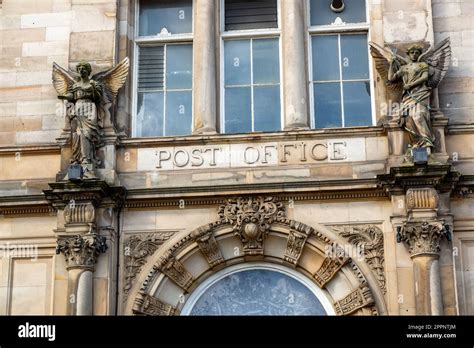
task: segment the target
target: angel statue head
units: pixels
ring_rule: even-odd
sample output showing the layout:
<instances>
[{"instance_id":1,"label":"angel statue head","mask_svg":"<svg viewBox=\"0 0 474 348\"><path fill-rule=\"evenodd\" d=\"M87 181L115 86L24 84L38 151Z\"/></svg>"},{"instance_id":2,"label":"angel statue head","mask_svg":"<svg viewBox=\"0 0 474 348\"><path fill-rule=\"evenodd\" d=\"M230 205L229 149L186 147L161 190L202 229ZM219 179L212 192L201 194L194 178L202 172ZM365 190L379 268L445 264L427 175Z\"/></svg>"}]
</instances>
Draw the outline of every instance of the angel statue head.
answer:
<instances>
[{"instance_id":1,"label":"angel statue head","mask_svg":"<svg viewBox=\"0 0 474 348\"><path fill-rule=\"evenodd\" d=\"M120 88L124 85L128 74L129 61L127 57L116 66L108 70L94 74L89 80L92 70L91 65L86 62L79 62L76 67L76 72L64 69L53 62L53 84L58 94L58 98L66 100L70 103L68 118L71 134L72 153L71 158L71 164L81 165L87 178L96 178L94 170L100 163L96 154L96 149L103 145L103 130L106 119L110 120L109 109L116 97Z\"/></svg>"},{"instance_id":2,"label":"angel statue head","mask_svg":"<svg viewBox=\"0 0 474 348\"><path fill-rule=\"evenodd\" d=\"M423 51L423 47L422 46L418 44L414 44L414 45L409 46L406 52L408 56L411 60L413 62L417 62Z\"/></svg>"},{"instance_id":3,"label":"angel statue head","mask_svg":"<svg viewBox=\"0 0 474 348\"><path fill-rule=\"evenodd\" d=\"M389 47L387 49L371 42L371 54L375 61L375 65L380 75L385 81L386 86L390 92L388 103L399 106L398 111L394 116L400 126L408 132L411 148L425 148L429 154L435 146L435 134L432 129L431 118L431 112L433 108L431 104L431 91L438 86L445 76L449 68L451 55L450 39L446 38L437 45L423 53L423 46L417 42L413 44L406 50L407 58L396 54L396 49Z\"/></svg>"},{"instance_id":4,"label":"angel statue head","mask_svg":"<svg viewBox=\"0 0 474 348\"><path fill-rule=\"evenodd\" d=\"M90 64L87 62L81 62L76 65L76 70L82 78L86 78L87 77L91 74L92 70L91 64Z\"/></svg>"}]
</instances>

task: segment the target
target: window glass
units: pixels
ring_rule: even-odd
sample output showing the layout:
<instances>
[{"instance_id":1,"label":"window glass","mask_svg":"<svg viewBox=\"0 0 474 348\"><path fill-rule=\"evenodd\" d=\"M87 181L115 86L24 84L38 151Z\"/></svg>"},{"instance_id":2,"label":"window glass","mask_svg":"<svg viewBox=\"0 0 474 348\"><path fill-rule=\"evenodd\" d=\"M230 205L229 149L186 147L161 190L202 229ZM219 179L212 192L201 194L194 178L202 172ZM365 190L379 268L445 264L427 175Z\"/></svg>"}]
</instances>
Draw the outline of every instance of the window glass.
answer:
<instances>
[{"instance_id":1,"label":"window glass","mask_svg":"<svg viewBox=\"0 0 474 348\"><path fill-rule=\"evenodd\" d=\"M169 91L166 96L166 128L165 135L184 135L191 134L192 130L191 128L192 122L192 92L184 91Z\"/></svg>"},{"instance_id":2,"label":"window glass","mask_svg":"<svg viewBox=\"0 0 474 348\"><path fill-rule=\"evenodd\" d=\"M337 35L321 35L321 36L312 36L312 50L313 72L313 80L316 81L339 80L340 76L339 68L338 37Z\"/></svg>"},{"instance_id":3,"label":"window glass","mask_svg":"<svg viewBox=\"0 0 474 348\"><path fill-rule=\"evenodd\" d=\"M316 128L323 128L342 127L342 126L340 83L315 83L314 86L315 116L315 122Z\"/></svg>"},{"instance_id":4,"label":"window glass","mask_svg":"<svg viewBox=\"0 0 474 348\"><path fill-rule=\"evenodd\" d=\"M192 45L168 45L166 55L166 85L167 89L188 89L192 88Z\"/></svg>"},{"instance_id":5,"label":"window glass","mask_svg":"<svg viewBox=\"0 0 474 348\"><path fill-rule=\"evenodd\" d=\"M279 131L281 127L280 124L280 103L278 101L280 97L280 90L279 86L258 86L254 88L254 131Z\"/></svg>"},{"instance_id":6,"label":"window glass","mask_svg":"<svg viewBox=\"0 0 474 348\"><path fill-rule=\"evenodd\" d=\"M365 126L371 124L371 110L370 87L369 81L362 82L343 82L344 104L345 126Z\"/></svg>"},{"instance_id":7,"label":"window glass","mask_svg":"<svg viewBox=\"0 0 474 348\"><path fill-rule=\"evenodd\" d=\"M157 35L165 31L171 34L192 33L192 0L140 0L139 11L139 36L148 36Z\"/></svg>"},{"instance_id":8,"label":"window glass","mask_svg":"<svg viewBox=\"0 0 474 348\"><path fill-rule=\"evenodd\" d=\"M279 83L279 50L279 39L267 39L263 40L253 40L253 76L255 84L268 83Z\"/></svg>"},{"instance_id":9,"label":"window glass","mask_svg":"<svg viewBox=\"0 0 474 348\"><path fill-rule=\"evenodd\" d=\"M251 40L233 40L231 41L226 41L224 45L225 55L225 77L227 86L238 85L249 85L251 80L250 46Z\"/></svg>"},{"instance_id":10,"label":"window glass","mask_svg":"<svg viewBox=\"0 0 474 348\"><path fill-rule=\"evenodd\" d=\"M226 133L243 133L252 131L251 106L251 87L234 87L232 88L227 88L225 94L225 127Z\"/></svg>"},{"instance_id":11,"label":"window glass","mask_svg":"<svg viewBox=\"0 0 474 348\"><path fill-rule=\"evenodd\" d=\"M344 2L345 6L342 12L336 12L331 9L332 0L310 0L310 23L312 26L323 25L329 25L335 22L338 17L342 19L343 22L348 23L357 23L366 22L366 15L365 0L345 0Z\"/></svg>"},{"instance_id":12,"label":"window glass","mask_svg":"<svg viewBox=\"0 0 474 348\"><path fill-rule=\"evenodd\" d=\"M355 79L369 79L368 60L367 38L366 35L341 35L341 49L342 71L342 76L344 80Z\"/></svg>"},{"instance_id":13,"label":"window glass","mask_svg":"<svg viewBox=\"0 0 474 348\"><path fill-rule=\"evenodd\" d=\"M139 93L138 96L137 133L137 137L146 137L159 136L163 135L163 120L164 122L163 114L164 92L152 92L150 93Z\"/></svg>"}]
</instances>

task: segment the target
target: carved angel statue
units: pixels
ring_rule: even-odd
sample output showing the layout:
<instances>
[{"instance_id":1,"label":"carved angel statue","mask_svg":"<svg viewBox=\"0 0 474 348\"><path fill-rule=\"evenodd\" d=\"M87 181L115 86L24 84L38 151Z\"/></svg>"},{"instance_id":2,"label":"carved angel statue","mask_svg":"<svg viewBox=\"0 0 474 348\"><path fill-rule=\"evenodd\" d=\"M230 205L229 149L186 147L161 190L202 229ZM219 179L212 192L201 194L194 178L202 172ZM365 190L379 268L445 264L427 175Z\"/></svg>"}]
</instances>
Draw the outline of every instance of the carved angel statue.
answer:
<instances>
[{"instance_id":1,"label":"carved angel statue","mask_svg":"<svg viewBox=\"0 0 474 348\"><path fill-rule=\"evenodd\" d=\"M109 113L109 109L116 97L119 90L125 83L129 67L129 60L126 58L117 65L109 70L97 73L90 77L92 69L90 63L82 62L76 65L76 72L62 68L57 64L53 62L53 84L58 94L58 98L74 104L68 109L68 117L70 118L72 135L72 153L71 164L80 164L86 169L93 172L94 167L99 164L96 155L96 148L102 146L104 121Z\"/></svg>"},{"instance_id":2,"label":"carved angel statue","mask_svg":"<svg viewBox=\"0 0 474 348\"><path fill-rule=\"evenodd\" d=\"M430 110L431 91L438 86L445 76L449 68L451 55L450 39L446 38L433 49L432 47L424 53L422 45L416 44L412 45L406 50L407 58L381 47L374 43L370 42L371 54L375 61L375 65L378 72L386 81L386 86L394 93L396 100L391 101L400 104L399 122L409 134L410 141L412 148L425 148L431 154L435 141L435 135L432 129Z\"/></svg>"}]
</instances>

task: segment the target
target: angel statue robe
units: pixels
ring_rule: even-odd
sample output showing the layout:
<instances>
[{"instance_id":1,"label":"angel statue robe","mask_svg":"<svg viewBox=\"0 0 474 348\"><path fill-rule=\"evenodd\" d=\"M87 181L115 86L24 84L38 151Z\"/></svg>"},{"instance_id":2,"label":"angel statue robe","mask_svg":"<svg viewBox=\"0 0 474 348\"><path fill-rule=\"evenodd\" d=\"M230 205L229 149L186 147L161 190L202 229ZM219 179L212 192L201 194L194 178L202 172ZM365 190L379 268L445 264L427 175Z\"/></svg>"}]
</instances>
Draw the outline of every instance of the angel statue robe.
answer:
<instances>
[{"instance_id":1,"label":"angel statue robe","mask_svg":"<svg viewBox=\"0 0 474 348\"><path fill-rule=\"evenodd\" d=\"M94 162L95 158L95 149L101 140L101 131L99 127L97 105L100 101L102 97L102 90L101 86L91 79L88 83L77 82L72 87L71 92L73 95L75 103L74 110L74 116L71 123L72 129L72 155L71 162L81 164L90 164Z\"/></svg>"}]
</instances>

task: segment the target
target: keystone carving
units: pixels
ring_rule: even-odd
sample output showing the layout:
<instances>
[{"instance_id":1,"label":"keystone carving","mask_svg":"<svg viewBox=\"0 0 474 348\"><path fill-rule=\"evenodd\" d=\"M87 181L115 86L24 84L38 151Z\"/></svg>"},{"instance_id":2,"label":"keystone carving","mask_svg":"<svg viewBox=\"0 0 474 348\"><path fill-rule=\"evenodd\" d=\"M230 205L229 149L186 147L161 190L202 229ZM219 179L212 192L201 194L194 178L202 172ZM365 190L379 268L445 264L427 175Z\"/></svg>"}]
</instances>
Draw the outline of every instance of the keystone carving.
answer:
<instances>
[{"instance_id":1,"label":"keystone carving","mask_svg":"<svg viewBox=\"0 0 474 348\"><path fill-rule=\"evenodd\" d=\"M439 255L441 249L440 245L440 241L442 237L450 238L449 233L446 228L444 220L433 220L429 221L405 221L397 233L397 241L399 242L403 241L407 246L411 257L412 257L422 254L432 254Z\"/></svg>"},{"instance_id":2,"label":"keystone carving","mask_svg":"<svg viewBox=\"0 0 474 348\"><path fill-rule=\"evenodd\" d=\"M359 309L375 303L370 289L367 285L363 284L361 286L350 293L342 299L335 302L334 306L337 315L347 315L353 313Z\"/></svg>"},{"instance_id":3,"label":"keystone carving","mask_svg":"<svg viewBox=\"0 0 474 348\"><path fill-rule=\"evenodd\" d=\"M350 258L346 256L343 249L333 244L334 254L331 249L327 250L328 255L324 260L319 269L315 272L313 276L315 281L321 289L335 276L335 275L342 267L350 261Z\"/></svg>"},{"instance_id":4,"label":"keystone carving","mask_svg":"<svg viewBox=\"0 0 474 348\"><path fill-rule=\"evenodd\" d=\"M205 256L208 263L211 267L215 267L225 262L216 240L212 231L208 225L203 228L198 229L192 233L192 236L195 240L204 256Z\"/></svg>"},{"instance_id":5,"label":"keystone carving","mask_svg":"<svg viewBox=\"0 0 474 348\"><path fill-rule=\"evenodd\" d=\"M284 205L280 202L276 202L273 197L252 197L244 198L240 197L235 199L229 199L228 202L220 207L218 212L221 223L232 224L234 233L242 240L244 254L249 255L263 255L263 247L265 235L267 234L271 225L279 219L283 219L285 216Z\"/></svg>"},{"instance_id":6,"label":"keystone carving","mask_svg":"<svg viewBox=\"0 0 474 348\"><path fill-rule=\"evenodd\" d=\"M284 255L284 260L295 266L301 256L303 249L307 239L308 235L307 233L303 233L292 230L290 230L288 237L286 249ZM311 232L311 230L307 230L307 232Z\"/></svg>"},{"instance_id":7,"label":"keystone carving","mask_svg":"<svg viewBox=\"0 0 474 348\"><path fill-rule=\"evenodd\" d=\"M94 233L82 235L77 235L70 237L60 237L57 243L56 254L64 254L66 261L68 270L74 268L83 268L93 270L95 264L100 253L104 253L107 249L106 240L105 236L100 236Z\"/></svg>"},{"instance_id":8,"label":"keystone carving","mask_svg":"<svg viewBox=\"0 0 474 348\"><path fill-rule=\"evenodd\" d=\"M173 257L170 257L166 262L163 258L163 263L160 267L161 272L168 276L172 280L180 287L185 291L188 292L189 289L194 281L192 274L188 272L181 262L180 262Z\"/></svg>"}]
</instances>

